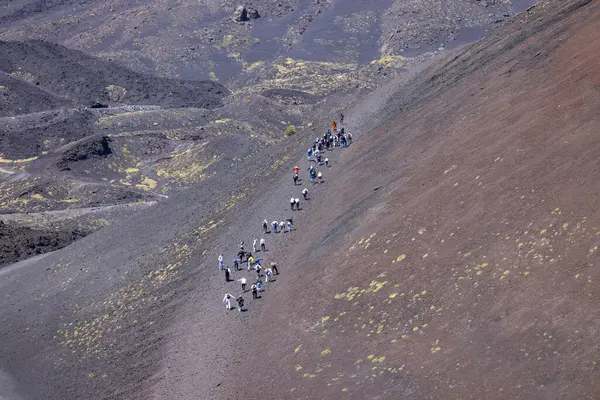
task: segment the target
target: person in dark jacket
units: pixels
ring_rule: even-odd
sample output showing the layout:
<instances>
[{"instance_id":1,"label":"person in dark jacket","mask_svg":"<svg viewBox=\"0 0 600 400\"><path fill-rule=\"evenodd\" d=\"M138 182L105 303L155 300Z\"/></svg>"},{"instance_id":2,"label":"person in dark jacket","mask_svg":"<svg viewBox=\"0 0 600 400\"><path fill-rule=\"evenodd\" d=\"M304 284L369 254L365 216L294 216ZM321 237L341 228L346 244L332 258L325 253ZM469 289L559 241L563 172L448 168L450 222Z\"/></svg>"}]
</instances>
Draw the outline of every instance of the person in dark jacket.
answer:
<instances>
[{"instance_id":1,"label":"person in dark jacket","mask_svg":"<svg viewBox=\"0 0 600 400\"><path fill-rule=\"evenodd\" d=\"M242 312L243 311L244 301L243 297L241 295L236 299L238 306L238 312Z\"/></svg>"}]
</instances>

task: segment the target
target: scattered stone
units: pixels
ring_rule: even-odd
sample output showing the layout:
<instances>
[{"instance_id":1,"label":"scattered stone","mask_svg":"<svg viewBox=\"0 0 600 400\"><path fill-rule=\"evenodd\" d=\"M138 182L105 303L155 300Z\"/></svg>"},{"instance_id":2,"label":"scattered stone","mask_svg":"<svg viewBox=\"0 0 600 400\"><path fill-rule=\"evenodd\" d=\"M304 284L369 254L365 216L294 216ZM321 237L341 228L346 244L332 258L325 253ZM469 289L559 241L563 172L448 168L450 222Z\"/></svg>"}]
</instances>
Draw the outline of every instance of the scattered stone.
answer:
<instances>
[{"instance_id":1,"label":"scattered stone","mask_svg":"<svg viewBox=\"0 0 600 400\"><path fill-rule=\"evenodd\" d=\"M245 6L241 5L239 5L236 9L234 15L234 21L239 22L249 21L248 20L247 10Z\"/></svg>"},{"instance_id":2,"label":"scattered stone","mask_svg":"<svg viewBox=\"0 0 600 400\"><path fill-rule=\"evenodd\" d=\"M260 14L259 14L258 10L257 10L253 8L249 8L247 11L247 17L250 19L256 19L260 18Z\"/></svg>"}]
</instances>

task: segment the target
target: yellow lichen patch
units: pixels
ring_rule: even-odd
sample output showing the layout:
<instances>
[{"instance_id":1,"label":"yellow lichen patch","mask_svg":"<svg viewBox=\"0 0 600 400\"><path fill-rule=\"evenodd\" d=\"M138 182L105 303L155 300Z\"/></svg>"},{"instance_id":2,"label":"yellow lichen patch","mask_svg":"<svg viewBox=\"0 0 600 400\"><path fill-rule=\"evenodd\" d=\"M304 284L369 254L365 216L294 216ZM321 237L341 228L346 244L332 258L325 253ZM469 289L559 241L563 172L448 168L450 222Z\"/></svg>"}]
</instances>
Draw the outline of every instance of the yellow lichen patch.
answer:
<instances>
[{"instance_id":1,"label":"yellow lichen patch","mask_svg":"<svg viewBox=\"0 0 600 400\"><path fill-rule=\"evenodd\" d=\"M469 257L472 253L471 251L468 252L463 255L464 259L465 258Z\"/></svg>"},{"instance_id":2,"label":"yellow lichen patch","mask_svg":"<svg viewBox=\"0 0 600 400\"><path fill-rule=\"evenodd\" d=\"M295 368L296 371L299 371L303 369L304 368L300 365L296 365Z\"/></svg>"},{"instance_id":3,"label":"yellow lichen patch","mask_svg":"<svg viewBox=\"0 0 600 400\"><path fill-rule=\"evenodd\" d=\"M136 188L141 189L147 191L155 190L158 184L157 181L148 177L144 177L141 183L135 185Z\"/></svg>"},{"instance_id":4,"label":"yellow lichen patch","mask_svg":"<svg viewBox=\"0 0 600 400\"><path fill-rule=\"evenodd\" d=\"M426 258L430 255L427 253L423 255L422 258Z\"/></svg>"},{"instance_id":5,"label":"yellow lichen patch","mask_svg":"<svg viewBox=\"0 0 600 400\"><path fill-rule=\"evenodd\" d=\"M187 150L181 153L173 155L169 160L161 162L160 166L155 170L158 177L185 183L196 183L202 181L207 177L206 170L221 159L217 156L213 156L203 162L198 162L198 155L207 142L204 143Z\"/></svg>"},{"instance_id":6,"label":"yellow lichen patch","mask_svg":"<svg viewBox=\"0 0 600 400\"><path fill-rule=\"evenodd\" d=\"M343 392L347 392L349 390L347 389L349 388L345 387L341 389L342 391Z\"/></svg>"},{"instance_id":7,"label":"yellow lichen patch","mask_svg":"<svg viewBox=\"0 0 600 400\"><path fill-rule=\"evenodd\" d=\"M33 161L38 159L38 157L36 156L28 158L22 159L17 159L13 160L5 159L3 158L1 152L0 155L0 163L3 164L11 164L15 163L16 164L21 163L25 163Z\"/></svg>"},{"instance_id":8,"label":"yellow lichen patch","mask_svg":"<svg viewBox=\"0 0 600 400\"><path fill-rule=\"evenodd\" d=\"M204 225L195 230L195 234L199 236L202 236L219 225L219 224L223 222L222 220L218 221L210 220L207 225Z\"/></svg>"},{"instance_id":9,"label":"yellow lichen patch","mask_svg":"<svg viewBox=\"0 0 600 400\"><path fill-rule=\"evenodd\" d=\"M371 61L371 65L380 65L386 68L402 68L405 64L406 58L399 55L386 55L379 59Z\"/></svg>"},{"instance_id":10,"label":"yellow lichen patch","mask_svg":"<svg viewBox=\"0 0 600 400\"><path fill-rule=\"evenodd\" d=\"M331 349L329 348L326 349L322 351L321 350L321 355L323 356L327 355L331 353Z\"/></svg>"},{"instance_id":11,"label":"yellow lichen patch","mask_svg":"<svg viewBox=\"0 0 600 400\"><path fill-rule=\"evenodd\" d=\"M43 195L39 194L32 194L31 197L32 199L39 200L43 200L46 198Z\"/></svg>"},{"instance_id":12,"label":"yellow lichen patch","mask_svg":"<svg viewBox=\"0 0 600 400\"><path fill-rule=\"evenodd\" d=\"M299 345L295 348L294 353L298 353L303 346L301 343L300 345Z\"/></svg>"},{"instance_id":13,"label":"yellow lichen patch","mask_svg":"<svg viewBox=\"0 0 600 400\"><path fill-rule=\"evenodd\" d=\"M232 120L229 118L223 118L225 119L220 119L215 121L215 124L226 124L230 122Z\"/></svg>"},{"instance_id":14,"label":"yellow lichen patch","mask_svg":"<svg viewBox=\"0 0 600 400\"><path fill-rule=\"evenodd\" d=\"M440 351L442 349L439 347L434 347L436 348L432 348L431 351L432 353L436 353Z\"/></svg>"},{"instance_id":15,"label":"yellow lichen patch","mask_svg":"<svg viewBox=\"0 0 600 400\"><path fill-rule=\"evenodd\" d=\"M116 102L120 102L125 99L127 92L127 90L123 87L116 85L108 85L105 89L106 92L111 101Z\"/></svg>"},{"instance_id":16,"label":"yellow lichen patch","mask_svg":"<svg viewBox=\"0 0 600 400\"><path fill-rule=\"evenodd\" d=\"M302 90L309 93L317 95L325 95L334 90L338 90L344 87L371 87L373 83L360 77L357 64L345 64L329 62L321 62L302 60L303 61L287 58L264 69L263 73L270 75L270 79L266 79L257 85L253 85L242 89L240 91L258 92L274 88Z\"/></svg>"},{"instance_id":17,"label":"yellow lichen patch","mask_svg":"<svg viewBox=\"0 0 600 400\"><path fill-rule=\"evenodd\" d=\"M369 360L371 360L376 356L372 354L370 356L369 354L366 358Z\"/></svg>"},{"instance_id":18,"label":"yellow lichen patch","mask_svg":"<svg viewBox=\"0 0 600 400\"><path fill-rule=\"evenodd\" d=\"M250 72L258 68L263 66L266 63L263 61L255 61L257 62L247 63L243 63L243 67L246 72Z\"/></svg>"},{"instance_id":19,"label":"yellow lichen patch","mask_svg":"<svg viewBox=\"0 0 600 400\"><path fill-rule=\"evenodd\" d=\"M230 209L236 205L241 199L245 198L246 194L245 193L241 193L237 195L233 195L226 203L225 206L222 210L222 211L226 211Z\"/></svg>"},{"instance_id":20,"label":"yellow lichen patch","mask_svg":"<svg viewBox=\"0 0 600 400\"><path fill-rule=\"evenodd\" d=\"M126 168L125 171L127 174L134 174L139 172L139 169L134 167L129 167L131 168Z\"/></svg>"},{"instance_id":21,"label":"yellow lichen patch","mask_svg":"<svg viewBox=\"0 0 600 400\"><path fill-rule=\"evenodd\" d=\"M418 230L418 234L421 235L423 235L426 231L427 230L423 227L422 227Z\"/></svg>"},{"instance_id":22,"label":"yellow lichen patch","mask_svg":"<svg viewBox=\"0 0 600 400\"><path fill-rule=\"evenodd\" d=\"M404 260L405 258L406 260L406 255L404 254L402 254L398 256L396 260L398 262L400 262Z\"/></svg>"},{"instance_id":23,"label":"yellow lichen patch","mask_svg":"<svg viewBox=\"0 0 600 400\"><path fill-rule=\"evenodd\" d=\"M330 318L330 316L324 316L322 317L321 318L321 322L323 323L327 322Z\"/></svg>"},{"instance_id":24,"label":"yellow lichen patch","mask_svg":"<svg viewBox=\"0 0 600 400\"><path fill-rule=\"evenodd\" d=\"M271 166L272 169L275 170L279 168L288 160L289 160L289 156L287 155L286 155L280 159L275 161Z\"/></svg>"},{"instance_id":25,"label":"yellow lichen patch","mask_svg":"<svg viewBox=\"0 0 600 400\"><path fill-rule=\"evenodd\" d=\"M398 293L393 293L389 295L389 298L393 298L392 299L396 297L397 297Z\"/></svg>"}]
</instances>

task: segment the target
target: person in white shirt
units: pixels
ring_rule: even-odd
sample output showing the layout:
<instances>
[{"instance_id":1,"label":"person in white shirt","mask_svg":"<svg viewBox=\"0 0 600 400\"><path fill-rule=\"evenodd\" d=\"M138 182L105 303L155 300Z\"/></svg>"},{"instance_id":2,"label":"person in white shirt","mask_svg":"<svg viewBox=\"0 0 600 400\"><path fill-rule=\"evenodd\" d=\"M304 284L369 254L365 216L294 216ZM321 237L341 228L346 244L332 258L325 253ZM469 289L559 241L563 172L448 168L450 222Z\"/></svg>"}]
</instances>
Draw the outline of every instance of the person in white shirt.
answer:
<instances>
[{"instance_id":1,"label":"person in white shirt","mask_svg":"<svg viewBox=\"0 0 600 400\"><path fill-rule=\"evenodd\" d=\"M220 254L218 258L219 264L219 269L220 271L224 269L224 259L223 254Z\"/></svg>"},{"instance_id":2,"label":"person in white shirt","mask_svg":"<svg viewBox=\"0 0 600 400\"><path fill-rule=\"evenodd\" d=\"M279 275L279 273L277 265L275 262L271 262L270 266L274 274L275 275Z\"/></svg>"},{"instance_id":3,"label":"person in white shirt","mask_svg":"<svg viewBox=\"0 0 600 400\"><path fill-rule=\"evenodd\" d=\"M247 279L244 277L243 277L237 281L241 282L241 285L243 292L246 292Z\"/></svg>"},{"instance_id":4,"label":"person in white shirt","mask_svg":"<svg viewBox=\"0 0 600 400\"><path fill-rule=\"evenodd\" d=\"M262 226L265 234L266 233L268 232L268 223L266 219L265 219L262 224Z\"/></svg>"},{"instance_id":5,"label":"person in white shirt","mask_svg":"<svg viewBox=\"0 0 600 400\"><path fill-rule=\"evenodd\" d=\"M253 248L253 252L254 254L257 250L256 251L257 240L258 242L257 238L254 238L252 248Z\"/></svg>"},{"instance_id":6,"label":"person in white shirt","mask_svg":"<svg viewBox=\"0 0 600 400\"><path fill-rule=\"evenodd\" d=\"M261 251L264 252L266 251L266 242L264 238L262 238L261 237L260 242Z\"/></svg>"},{"instance_id":7,"label":"person in white shirt","mask_svg":"<svg viewBox=\"0 0 600 400\"><path fill-rule=\"evenodd\" d=\"M295 202L296 210L299 211L300 209L300 203L299 198L295 198Z\"/></svg>"},{"instance_id":8,"label":"person in white shirt","mask_svg":"<svg viewBox=\"0 0 600 400\"><path fill-rule=\"evenodd\" d=\"M290 200L290 206L292 211L294 211L295 203L295 199L292 197Z\"/></svg>"},{"instance_id":9,"label":"person in white shirt","mask_svg":"<svg viewBox=\"0 0 600 400\"><path fill-rule=\"evenodd\" d=\"M302 194L304 198L304 200L307 200L308 198L308 194L309 192L307 188L304 188L301 193L302 193Z\"/></svg>"},{"instance_id":10,"label":"person in white shirt","mask_svg":"<svg viewBox=\"0 0 600 400\"><path fill-rule=\"evenodd\" d=\"M230 310L231 310L231 299L232 297L230 293L226 293L223 299L223 301L225 304L227 309Z\"/></svg>"},{"instance_id":11,"label":"person in white shirt","mask_svg":"<svg viewBox=\"0 0 600 400\"><path fill-rule=\"evenodd\" d=\"M272 272L271 268L267 268L265 271L265 278L266 276L265 283L270 282L272 274Z\"/></svg>"}]
</instances>

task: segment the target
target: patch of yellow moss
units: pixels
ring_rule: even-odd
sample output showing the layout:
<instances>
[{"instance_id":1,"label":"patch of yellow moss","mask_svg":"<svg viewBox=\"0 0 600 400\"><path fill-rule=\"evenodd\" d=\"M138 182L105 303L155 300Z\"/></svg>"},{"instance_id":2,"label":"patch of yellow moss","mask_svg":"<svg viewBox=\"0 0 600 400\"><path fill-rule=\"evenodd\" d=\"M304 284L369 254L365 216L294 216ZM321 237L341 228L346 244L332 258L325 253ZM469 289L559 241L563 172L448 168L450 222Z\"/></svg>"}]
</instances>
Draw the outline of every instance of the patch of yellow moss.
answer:
<instances>
[{"instance_id":1,"label":"patch of yellow moss","mask_svg":"<svg viewBox=\"0 0 600 400\"><path fill-rule=\"evenodd\" d=\"M402 68L405 64L407 58L397 55L388 55L376 60L371 61L371 65L380 65L386 68Z\"/></svg>"},{"instance_id":2,"label":"patch of yellow moss","mask_svg":"<svg viewBox=\"0 0 600 400\"><path fill-rule=\"evenodd\" d=\"M158 182L157 181L153 179L148 177L144 177L141 183L135 185L136 188L141 189L146 191L150 191L156 189Z\"/></svg>"}]
</instances>

